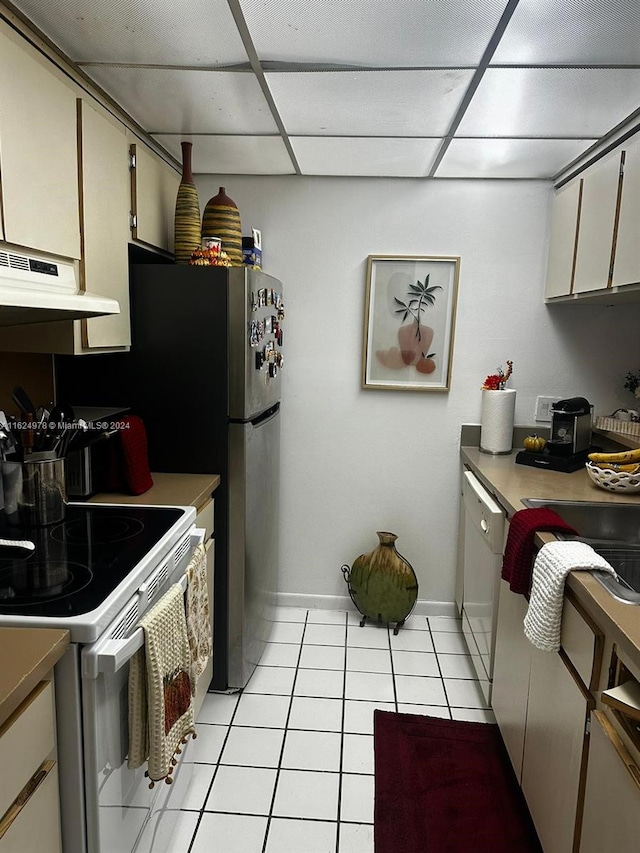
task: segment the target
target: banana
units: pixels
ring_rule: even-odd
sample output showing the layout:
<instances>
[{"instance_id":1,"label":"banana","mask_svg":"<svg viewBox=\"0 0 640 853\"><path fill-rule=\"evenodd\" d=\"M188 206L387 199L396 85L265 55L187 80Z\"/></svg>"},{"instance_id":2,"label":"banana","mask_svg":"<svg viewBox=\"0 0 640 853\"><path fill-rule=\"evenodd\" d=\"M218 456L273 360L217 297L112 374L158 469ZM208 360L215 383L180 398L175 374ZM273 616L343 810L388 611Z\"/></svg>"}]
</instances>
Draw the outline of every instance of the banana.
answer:
<instances>
[{"instance_id":1,"label":"banana","mask_svg":"<svg viewBox=\"0 0 640 853\"><path fill-rule=\"evenodd\" d=\"M640 448L614 453L609 453L593 452L588 455L588 460L598 463L619 463L623 464L640 462Z\"/></svg>"},{"instance_id":2,"label":"banana","mask_svg":"<svg viewBox=\"0 0 640 853\"><path fill-rule=\"evenodd\" d=\"M640 472L640 463L633 463L627 464L611 462L594 462L593 464L601 470L610 470L630 473L633 474Z\"/></svg>"}]
</instances>

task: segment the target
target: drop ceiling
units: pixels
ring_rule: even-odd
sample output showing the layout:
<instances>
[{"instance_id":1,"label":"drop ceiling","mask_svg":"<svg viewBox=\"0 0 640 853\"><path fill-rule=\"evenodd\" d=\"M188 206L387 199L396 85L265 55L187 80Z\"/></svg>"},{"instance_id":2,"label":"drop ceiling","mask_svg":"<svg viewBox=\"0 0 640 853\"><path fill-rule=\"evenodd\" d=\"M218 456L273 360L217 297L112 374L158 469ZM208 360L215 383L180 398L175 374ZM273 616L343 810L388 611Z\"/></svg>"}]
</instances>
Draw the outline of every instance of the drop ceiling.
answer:
<instances>
[{"instance_id":1,"label":"drop ceiling","mask_svg":"<svg viewBox=\"0 0 640 853\"><path fill-rule=\"evenodd\" d=\"M444 178L553 178L621 125L640 117L640 3L636 0L191 0L184 5L170 0L21 0L13 4L178 161L181 141L192 140L195 173L234 174L369 176L410 176Z\"/></svg>"}]
</instances>

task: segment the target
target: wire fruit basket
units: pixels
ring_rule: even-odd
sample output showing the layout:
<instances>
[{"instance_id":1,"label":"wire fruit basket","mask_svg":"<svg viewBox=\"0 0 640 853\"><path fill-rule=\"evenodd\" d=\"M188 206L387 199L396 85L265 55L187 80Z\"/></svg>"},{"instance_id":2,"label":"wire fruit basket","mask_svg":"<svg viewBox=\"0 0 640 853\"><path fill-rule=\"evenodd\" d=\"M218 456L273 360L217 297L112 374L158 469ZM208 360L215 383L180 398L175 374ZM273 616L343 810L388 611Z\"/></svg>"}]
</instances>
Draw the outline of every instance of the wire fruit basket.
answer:
<instances>
[{"instance_id":1,"label":"wire fruit basket","mask_svg":"<svg viewBox=\"0 0 640 853\"><path fill-rule=\"evenodd\" d=\"M592 462L588 461L586 464L586 470L591 480L598 486L609 491L623 492L630 493L640 492L640 469L636 472L631 472L617 471L612 469L602 468Z\"/></svg>"}]
</instances>

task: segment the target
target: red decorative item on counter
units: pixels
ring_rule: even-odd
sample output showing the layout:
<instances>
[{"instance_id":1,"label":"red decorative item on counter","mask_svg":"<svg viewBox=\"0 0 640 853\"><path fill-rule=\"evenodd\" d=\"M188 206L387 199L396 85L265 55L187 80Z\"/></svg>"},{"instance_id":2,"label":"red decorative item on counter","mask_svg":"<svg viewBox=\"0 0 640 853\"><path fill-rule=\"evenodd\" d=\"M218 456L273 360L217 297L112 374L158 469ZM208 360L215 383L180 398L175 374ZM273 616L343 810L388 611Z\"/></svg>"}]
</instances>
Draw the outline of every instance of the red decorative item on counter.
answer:
<instances>
[{"instance_id":1,"label":"red decorative item on counter","mask_svg":"<svg viewBox=\"0 0 640 853\"><path fill-rule=\"evenodd\" d=\"M129 415L120 418L123 428L119 431L123 456L123 473L126 486L130 494L135 495L143 494L153 486L153 482L149 467L147 437L143 421L139 416Z\"/></svg>"},{"instance_id":2,"label":"red decorative item on counter","mask_svg":"<svg viewBox=\"0 0 640 853\"><path fill-rule=\"evenodd\" d=\"M547 508L530 508L515 512L511 520L504 555L501 578L509 582L511 591L519 594L528 595L531 587L531 577L535 553L534 546L535 533L539 531L554 532L564 532L572 534L578 534L576 530L565 522L557 512Z\"/></svg>"}]
</instances>

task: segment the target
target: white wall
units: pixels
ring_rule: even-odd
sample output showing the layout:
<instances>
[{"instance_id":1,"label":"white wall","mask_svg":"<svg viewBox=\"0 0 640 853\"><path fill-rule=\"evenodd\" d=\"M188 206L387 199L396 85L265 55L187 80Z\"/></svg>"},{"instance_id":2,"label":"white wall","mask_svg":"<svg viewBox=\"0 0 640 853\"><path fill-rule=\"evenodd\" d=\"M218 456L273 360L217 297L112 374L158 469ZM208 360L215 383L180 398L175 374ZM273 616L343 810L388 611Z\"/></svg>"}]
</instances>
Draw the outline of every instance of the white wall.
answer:
<instances>
[{"instance_id":1,"label":"white wall","mask_svg":"<svg viewBox=\"0 0 640 853\"><path fill-rule=\"evenodd\" d=\"M551 185L535 181L427 181L408 179L348 179L281 177L196 176L201 208L222 184L239 207L245 235L253 225L263 231L264 270L284 281L285 301L282 449L282 592L343 596L347 591L339 567L377 545L376 529L396 532L398 549L412 564L419 578L419 599L453 602L459 479L460 424L480 421L480 387L486 375L512 358L515 369L509 386L517 389L516 423L532 424L536 394L586 397L596 406L596 413L605 414L622 405L633 406L633 397L621 388L626 371L640 366L640 347L636 324L640 307L603 308L569 305L546 307L542 301ZM461 268L451 392L433 393L361 390L360 385L366 262L368 254L460 255Z\"/></svg>"}]
</instances>

